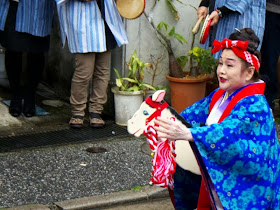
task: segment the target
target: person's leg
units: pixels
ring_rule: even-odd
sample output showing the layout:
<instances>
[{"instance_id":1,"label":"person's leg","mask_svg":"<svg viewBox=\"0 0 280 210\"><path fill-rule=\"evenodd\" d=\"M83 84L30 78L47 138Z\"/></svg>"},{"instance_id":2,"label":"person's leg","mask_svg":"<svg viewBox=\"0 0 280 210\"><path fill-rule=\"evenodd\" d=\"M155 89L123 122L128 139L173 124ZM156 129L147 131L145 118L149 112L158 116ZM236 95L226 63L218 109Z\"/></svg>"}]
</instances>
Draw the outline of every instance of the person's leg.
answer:
<instances>
[{"instance_id":1,"label":"person's leg","mask_svg":"<svg viewBox=\"0 0 280 210\"><path fill-rule=\"evenodd\" d=\"M70 101L72 112L73 117L71 119L69 123L71 127L81 127L83 123L83 118L85 114L85 112L88 96L88 89L90 80L91 80L94 69L95 59L95 53L78 53L76 54L75 55L75 62L76 66L72 80L71 87L71 92Z\"/></svg>"},{"instance_id":2,"label":"person's leg","mask_svg":"<svg viewBox=\"0 0 280 210\"><path fill-rule=\"evenodd\" d=\"M45 61L45 57L43 52L41 53L27 53L27 70L25 86L24 93L24 103L23 112L26 117L30 117L34 116L35 112L35 95L36 89L41 79L42 74L44 69Z\"/></svg>"},{"instance_id":3,"label":"person's leg","mask_svg":"<svg viewBox=\"0 0 280 210\"><path fill-rule=\"evenodd\" d=\"M96 53L96 58L94 71L93 76L92 85L92 89L89 102L89 106L90 118L91 126L96 127L100 127L104 125L106 123L101 119L100 115L103 111L103 107L107 100L107 90L109 79L109 71L111 56L111 51L112 50L101 53Z\"/></svg>"},{"instance_id":4,"label":"person's leg","mask_svg":"<svg viewBox=\"0 0 280 210\"><path fill-rule=\"evenodd\" d=\"M279 40L280 34L280 15L278 14L272 13L267 11L266 16L266 22L263 42L261 50L262 55L262 59L260 72L262 76L262 78L266 83L265 95L269 104L272 109L274 109L274 107L273 100L277 98L278 94L277 68L278 56L279 58L280 50L280 44Z\"/></svg>"},{"instance_id":5,"label":"person's leg","mask_svg":"<svg viewBox=\"0 0 280 210\"><path fill-rule=\"evenodd\" d=\"M278 57L277 66L277 72L278 86L278 98L280 98L280 57ZM280 101L279 102L280 104Z\"/></svg>"},{"instance_id":6,"label":"person's leg","mask_svg":"<svg viewBox=\"0 0 280 210\"><path fill-rule=\"evenodd\" d=\"M196 209L198 201L199 194L201 182L201 176L193 173L189 171L183 169L179 166L177 164L176 168L176 172L174 174L174 191L173 189L174 194L174 198L175 202L176 210L191 210Z\"/></svg>"},{"instance_id":7,"label":"person's leg","mask_svg":"<svg viewBox=\"0 0 280 210\"><path fill-rule=\"evenodd\" d=\"M5 53L5 66L10 86L12 96L10 104L9 111L12 116L17 117L21 115L22 109L22 101L20 83L21 79L22 65L22 54L21 52L17 52L11 51L7 49Z\"/></svg>"}]
</instances>

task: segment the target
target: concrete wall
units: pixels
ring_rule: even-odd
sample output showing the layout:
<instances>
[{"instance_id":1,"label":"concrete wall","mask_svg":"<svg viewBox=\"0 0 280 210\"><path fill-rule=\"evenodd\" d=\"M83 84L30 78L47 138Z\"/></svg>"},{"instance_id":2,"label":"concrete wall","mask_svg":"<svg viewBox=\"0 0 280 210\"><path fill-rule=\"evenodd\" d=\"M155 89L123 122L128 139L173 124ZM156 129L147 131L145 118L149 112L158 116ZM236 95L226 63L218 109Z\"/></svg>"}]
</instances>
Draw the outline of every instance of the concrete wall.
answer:
<instances>
[{"instance_id":1,"label":"concrete wall","mask_svg":"<svg viewBox=\"0 0 280 210\"><path fill-rule=\"evenodd\" d=\"M134 20L127 20L127 30L129 38L129 45L126 46L126 60L128 60L132 52L136 49L138 55L142 61L152 63L151 54L156 58L164 57L158 65L158 72L154 84L156 86L168 86L168 82L165 77L169 70L168 67L168 54L166 49L160 42L155 31L145 16L144 15ZM192 35L191 31L197 20L196 10L201 0L182 0L183 4L180 3L174 0L173 2L178 10L180 19L177 22L169 9L165 0L159 0L153 9L154 1L146 1L145 13L153 18L154 24L156 27L159 22L163 21L169 24L169 31L174 26L177 33L182 34L189 43L181 45L176 39L171 39L171 41L176 57L186 55L190 49ZM149 71L145 73L144 81L150 84L152 76ZM198 42L199 34L196 35L196 43ZM184 71L188 71L188 66L185 66Z\"/></svg>"}]
</instances>

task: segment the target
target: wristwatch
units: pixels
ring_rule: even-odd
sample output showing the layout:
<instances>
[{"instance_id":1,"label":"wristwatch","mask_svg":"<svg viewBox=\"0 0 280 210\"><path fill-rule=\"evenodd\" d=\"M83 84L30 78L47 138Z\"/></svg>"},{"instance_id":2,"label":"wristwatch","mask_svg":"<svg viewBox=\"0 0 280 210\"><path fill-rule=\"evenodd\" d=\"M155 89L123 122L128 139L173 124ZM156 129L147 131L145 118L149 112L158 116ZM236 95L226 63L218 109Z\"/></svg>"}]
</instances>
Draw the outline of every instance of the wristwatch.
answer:
<instances>
[{"instance_id":1,"label":"wristwatch","mask_svg":"<svg viewBox=\"0 0 280 210\"><path fill-rule=\"evenodd\" d=\"M222 18L222 14L221 10L218 9L214 10L218 13L219 18Z\"/></svg>"}]
</instances>

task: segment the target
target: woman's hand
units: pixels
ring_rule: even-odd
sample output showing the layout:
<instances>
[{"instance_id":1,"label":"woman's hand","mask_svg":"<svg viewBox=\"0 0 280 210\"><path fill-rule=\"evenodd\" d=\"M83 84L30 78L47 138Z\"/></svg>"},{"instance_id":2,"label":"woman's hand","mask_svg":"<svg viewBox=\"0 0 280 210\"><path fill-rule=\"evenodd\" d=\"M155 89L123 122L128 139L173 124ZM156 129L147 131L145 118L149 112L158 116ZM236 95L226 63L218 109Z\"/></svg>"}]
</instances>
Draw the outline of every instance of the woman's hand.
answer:
<instances>
[{"instance_id":1,"label":"woman's hand","mask_svg":"<svg viewBox=\"0 0 280 210\"><path fill-rule=\"evenodd\" d=\"M161 139L166 139L166 138L172 141L178 140L193 141L193 139L192 135L190 131L186 126L179 122L167 119L161 118L163 117L158 117L155 121L155 123L159 125L154 127L155 129L158 133L158 137L161 141Z\"/></svg>"},{"instance_id":2,"label":"woman's hand","mask_svg":"<svg viewBox=\"0 0 280 210\"><path fill-rule=\"evenodd\" d=\"M200 6L202 7L199 7L197 11L197 14L198 20L202 15L204 19L205 19L208 13L208 8L204 6Z\"/></svg>"},{"instance_id":3,"label":"woman's hand","mask_svg":"<svg viewBox=\"0 0 280 210\"><path fill-rule=\"evenodd\" d=\"M217 11L214 11L210 14L209 19L212 19L212 21L210 25L210 26L214 26L214 25L218 24L219 18L220 18Z\"/></svg>"}]
</instances>

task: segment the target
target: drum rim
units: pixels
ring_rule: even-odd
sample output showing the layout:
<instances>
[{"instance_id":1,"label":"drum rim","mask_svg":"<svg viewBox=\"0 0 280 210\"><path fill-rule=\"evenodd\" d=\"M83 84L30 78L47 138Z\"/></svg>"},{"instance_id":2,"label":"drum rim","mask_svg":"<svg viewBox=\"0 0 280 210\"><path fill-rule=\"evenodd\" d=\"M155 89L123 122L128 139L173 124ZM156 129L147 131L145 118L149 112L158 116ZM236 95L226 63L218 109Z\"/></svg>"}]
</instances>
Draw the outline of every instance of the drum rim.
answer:
<instances>
[{"instance_id":1,"label":"drum rim","mask_svg":"<svg viewBox=\"0 0 280 210\"><path fill-rule=\"evenodd\" d=\"M135 19L142 15L145 9L146 4L146 0L142 0L143 1L140 0L136 0L133 2L137 2L139 3L141 1L142 5L141 4L138 5L141 5L141 7L140 12L136 14L133 16L127 16L127 15L122 13L120 10L118 2L123 1L121 0L117 0L116 2L117 8L120 14L123 18L130 19Z\"/></svg>"},{"instance_id":2,"label":"drum rim","mask_svg":"<svg viewBox=\"0 0 280 210\"><path fill-rule=\"evenodd\" d=\"M206 41L209 34L210 29L211 27L210 25L212 21L212 19L209 19L209 13L206 17L201 31L199 40L200 44L204 44Z\"/></svg>"}]
</instances>

